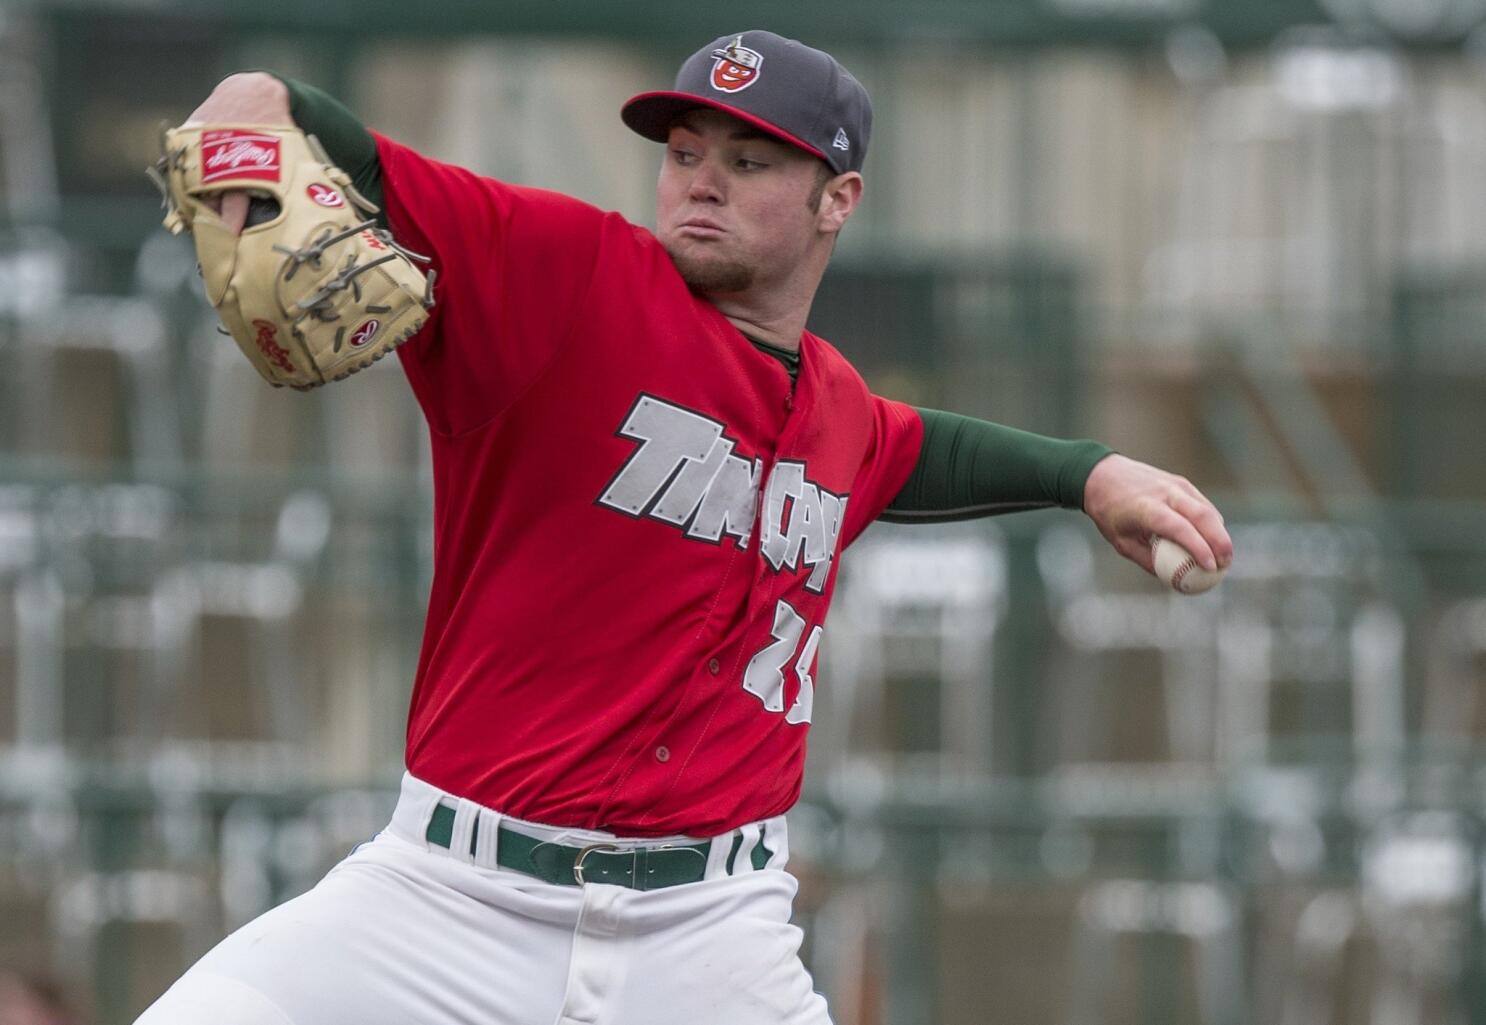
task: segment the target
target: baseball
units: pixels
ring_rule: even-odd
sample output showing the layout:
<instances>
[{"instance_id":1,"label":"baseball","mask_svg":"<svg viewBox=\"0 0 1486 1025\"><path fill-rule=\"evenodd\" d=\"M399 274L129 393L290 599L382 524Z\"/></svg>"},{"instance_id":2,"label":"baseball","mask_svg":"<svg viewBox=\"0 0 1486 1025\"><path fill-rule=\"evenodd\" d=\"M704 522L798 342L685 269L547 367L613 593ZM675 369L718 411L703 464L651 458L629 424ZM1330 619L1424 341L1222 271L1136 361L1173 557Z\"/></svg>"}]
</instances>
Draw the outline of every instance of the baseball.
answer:
<instances>
[{"instance_id":1,"label":"baseball","mask_svg":"<svg viewBox=\"0 0 1486 1025\"><path fill-rule=\"evenodd\" d=\"M1151 539L1155 573L1161 581L1180 593L1191 595L1208 591L1222 579L1225 571L1221 569L1209 571L1201 567L1194 558L1184 547L1168 539L1157 536Z\"/></svg>"}]
</instances>

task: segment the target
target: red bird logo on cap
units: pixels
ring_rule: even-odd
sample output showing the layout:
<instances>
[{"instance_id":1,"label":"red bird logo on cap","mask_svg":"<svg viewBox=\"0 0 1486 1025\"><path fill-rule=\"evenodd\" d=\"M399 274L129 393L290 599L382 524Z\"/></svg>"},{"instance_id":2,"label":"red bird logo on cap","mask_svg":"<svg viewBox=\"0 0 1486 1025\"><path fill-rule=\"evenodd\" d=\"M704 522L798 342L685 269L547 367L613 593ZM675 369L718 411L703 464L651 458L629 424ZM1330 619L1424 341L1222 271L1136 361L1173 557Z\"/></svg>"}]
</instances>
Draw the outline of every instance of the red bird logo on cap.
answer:
<instances>
[{"instance_id":1,"label":"red bird logo on cap","mask_svg":"<svg viewBox=\"0 0 1486 1025\"><path fill-rule=\"evenodd\" d=\"M753 84L759 76L763 57L760 53L742 45L742 37L740 36L726 47L714 50L711 55L715 59L710 78L711 85L717 90L727 92L738 92Z\"/></svg>"}]
</instances>

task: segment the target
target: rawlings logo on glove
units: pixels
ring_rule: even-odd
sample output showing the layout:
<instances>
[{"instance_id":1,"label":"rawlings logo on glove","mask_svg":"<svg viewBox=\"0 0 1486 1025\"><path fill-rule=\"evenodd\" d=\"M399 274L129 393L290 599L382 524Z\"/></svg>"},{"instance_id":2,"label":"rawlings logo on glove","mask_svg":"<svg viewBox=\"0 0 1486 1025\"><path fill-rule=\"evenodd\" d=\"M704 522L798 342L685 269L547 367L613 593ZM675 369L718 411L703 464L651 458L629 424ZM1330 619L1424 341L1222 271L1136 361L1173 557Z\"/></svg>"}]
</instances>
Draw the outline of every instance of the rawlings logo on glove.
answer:
<instances>
[{"instance_id":1,"label":"rawlings logo on glove","mask_svg":"<svg viewBox=\"0 0 1486 1025\"><path fill-rule=\"evenodd\" d=\"M165 196L165 226L174 233L191 232L207 293L225 328L258 372L273 385L309 389L344 377L375 362L420 330L432 306L433 277L417 267L428 260L398 245L388 232L375 228L376 207L357 193L345 172L332 165L316 140L294 127L201 125L166 130L161 161L149 171ZM248 190L254 197L253 208L269 216L250 220L239 235L229 230L209 200L228 190Z\"/></svg>"},{"instance_id":2,"label":"rawlings logo on glove","mask_svg":"<svg viewBox=\"0 0 1486 1025\"><path fill-rule=\"evenodd\" d=\"M252 178L256 180L277 182L280 176L279 141L275 136L233 130L203 131L201 138L202 160L202 185L224 178Z\"/></svg>"}]
</instances>

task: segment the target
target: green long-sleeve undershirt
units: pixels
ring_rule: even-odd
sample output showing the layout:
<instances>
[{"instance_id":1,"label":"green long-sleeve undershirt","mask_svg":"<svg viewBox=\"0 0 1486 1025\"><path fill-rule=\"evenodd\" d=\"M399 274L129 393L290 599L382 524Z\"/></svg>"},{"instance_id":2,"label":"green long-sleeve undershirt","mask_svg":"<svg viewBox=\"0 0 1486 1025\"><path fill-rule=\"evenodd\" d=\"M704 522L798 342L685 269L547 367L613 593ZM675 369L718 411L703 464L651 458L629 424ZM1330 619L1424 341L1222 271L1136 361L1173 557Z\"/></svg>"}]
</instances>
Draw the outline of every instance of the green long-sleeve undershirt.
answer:
<instances>
[{"instance_id":1,"label":"green long-sleeve undershirt","mask_svg":"<svg viewBox=\"0 0 1486 1025\"><path fill-rule=\"evenodd\" d=\"M381 169L375 141L360 119L338 100L316 87L267 71L288 88L290 101L290 114L296 125L307 133L316 136L333 162L349 175L356 190L379 208L378 219L380 227L387 228Z\"/></svg>"},{"instance_id":2,"label":"green long-sleeve undershirt","mask_svg":"<svg viewBox=\"0 0 1486 1025\"><path fill-rule=\"evenodd\" d=\"M917 408L925 429L921 449L907 482L880 518L889 521L914 523L954 521L1057 506L1081 509L1085 484L1095 465L1112 451L1098 442L1059 440L952 413ZM317 136L333 161L348 173L358 191L379 207L384 207L384 192L375 141L360 120L335 98L315 87L274 74L289 90L291 116L299 127ZM798 372L798 355L752 340L757 348L780 359L793 379ZM378 220L387 227L384 212Z\"/></svg>"},{"instance_id":3,"label":"green long-sleeve undershirt","mask_svg":"<svg viewBox=\"0 0 1486 1025\"><path fill-rule=\"evenodd\" d=\"M919 408L925 431L920 452L910 477L880 518L888 521L906 523L947 522L1052 507L1082 509L1084 486L1095 465L1112 451L1096 441L1055 439L948 412Z\"/></svg>"}]
</instances>

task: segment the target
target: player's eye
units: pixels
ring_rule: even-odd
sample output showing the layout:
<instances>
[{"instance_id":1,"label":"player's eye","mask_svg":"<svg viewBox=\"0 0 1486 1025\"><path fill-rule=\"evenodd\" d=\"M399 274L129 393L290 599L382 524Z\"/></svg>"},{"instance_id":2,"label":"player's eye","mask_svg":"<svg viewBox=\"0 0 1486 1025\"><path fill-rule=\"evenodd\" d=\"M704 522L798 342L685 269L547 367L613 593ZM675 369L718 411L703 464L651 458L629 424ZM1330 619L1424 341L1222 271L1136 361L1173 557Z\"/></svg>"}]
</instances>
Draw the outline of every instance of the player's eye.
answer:
<instances>
[{"instance_id":1,"label":"player's eye","mask_svg":"<svg viewBox=\"0 0 1486 1025\"><path fill-rule=\"evenodd\" d=\"M767 163L745 157L740 157L735 161L735 165L739 170L746 171L753 171L762 169L769 166Z\"/></svg>"},{"instance_id":2,"label":"player's eye","mask_svg":"<svg viewBox=\"0 0 1486 1025\"><path fill-rule=\"evenodd\" d=\"M679 164L683 166L689 166L698 159L696 155L688 150L677 148L672 148L671 151L672 158Z\"/></svg>"}]
</instances>

